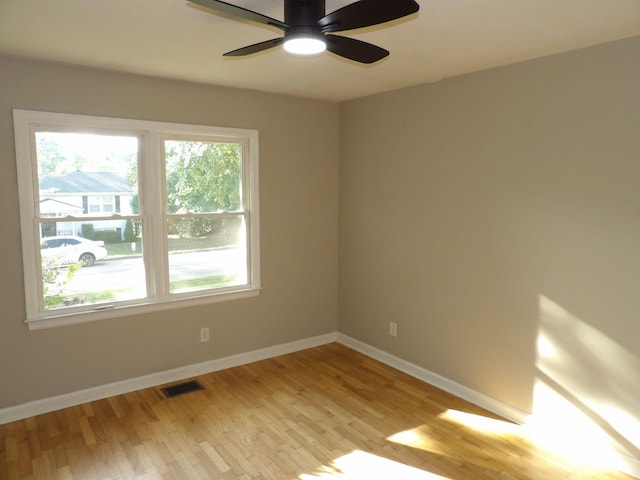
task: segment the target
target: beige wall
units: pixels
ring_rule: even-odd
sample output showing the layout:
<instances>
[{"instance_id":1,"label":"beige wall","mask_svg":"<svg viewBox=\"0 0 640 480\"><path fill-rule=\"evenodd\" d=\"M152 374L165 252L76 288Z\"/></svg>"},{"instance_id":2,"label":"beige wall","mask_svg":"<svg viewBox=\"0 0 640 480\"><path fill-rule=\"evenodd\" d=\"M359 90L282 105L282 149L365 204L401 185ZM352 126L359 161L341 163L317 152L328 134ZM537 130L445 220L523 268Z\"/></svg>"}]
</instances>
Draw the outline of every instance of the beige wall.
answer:
<instances>
[{"instance_id":1,"label":"beige wall","mask_svg":"<svg viewBox=\"0 0 640 480\"><path fill-rule=\"evenodd\" d=\"M0 408L130 378L335 331L337 318L337 193L339 108L336 104L192 84L0 57L0 203L3 207L0 250ZM28 331L24 322L25 314L12 116L13 108L259 129L260 135L260 181L262 233L262 293L256 298L39 331ZM212 342L199 344L199 330L203 325L211 328Z\"/></svg>"},{"instance_id":2,"label":"beige wall","mask_svg":"<svg viewBox=\"0 0 640 480\"><path fill-rule=\"evenodd\" d=\"M600 425L631 453L640 459L640 165L640 37L344 103L341 108L339 331L524 411L542 408L540 393L545 389ZM388 336L390 320L398 323L398 338Z\"/></svg>"}]
</instances>

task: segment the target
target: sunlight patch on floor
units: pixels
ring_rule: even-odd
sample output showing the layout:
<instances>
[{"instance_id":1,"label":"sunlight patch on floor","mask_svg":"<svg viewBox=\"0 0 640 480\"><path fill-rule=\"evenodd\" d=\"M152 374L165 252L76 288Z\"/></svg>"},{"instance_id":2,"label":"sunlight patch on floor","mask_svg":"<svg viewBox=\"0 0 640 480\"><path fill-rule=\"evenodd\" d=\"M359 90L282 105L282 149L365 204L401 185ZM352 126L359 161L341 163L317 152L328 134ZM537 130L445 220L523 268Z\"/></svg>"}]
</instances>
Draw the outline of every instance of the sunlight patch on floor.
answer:
<instances>
[{"instance_id":1,"label":"sunlight patch on floor","mask_svg":"<svg viewBox=\"0 0 640 480\"><path fill-rule=\"evenodd\" d=\"M492 418L481 415L464 412L454 409L450 409L439 416L442 418L454 422L472 429L489 435L508 436L519 435L520 426L516 424L507 421Z\"/></svg>"},{"instance_id":2,"label":"sunlight patch on floor","mask_svg":"<svg viewBox=\"0 0 640 480\"><path fill-rule=\"evenodd\" d=\"M397 462L366 452L357 450L334 460L329 468L324 467L314 474L303 474L299 476L300 480L332 479L351 480L386 480L391 479L414 480L453 480L448 477L444 477Z\"/></svg>"},{"instance_id":3,"label":"sunlight patch on floor","mask_svg":"<svg viewBox=\"0 0 640 480\"><path fill-rule=\"evenodd\" d=\"M543 392L544 385L537 385L536 392L538 404L557 413L558 417L550 418L548 415L540 418L532 417L527 424L521 425L487 416L450 409L439 415L439 418L456 424L463 428L471 430L488 439L509 442L520 445L524 442L529 445L528 450L533 457L564 470L607 471L624 470L620 455L611 446L606 435L584 419L570 405L564 405L561 396L555 395L552 389ZM414 428L393 434L387 440L401 445L444 456L450 456L456 452L447 451L436 430L427 425L421 425Z\"/></svg>"},{"instance_id":4,"label":"sunlight patch on floor","mask_svg":"<svg viewBox=\"0 0 640 480\"><path fill-rule=\"evenodd\" d=\"M445 448L443 448L442 443L437 438L439 437L431 434L431 429L426 425L422 425L411 429L399 432L387 437L387 440L394 443L433 453L444 455L446 454Z\"/></svg>"}]
</instances>

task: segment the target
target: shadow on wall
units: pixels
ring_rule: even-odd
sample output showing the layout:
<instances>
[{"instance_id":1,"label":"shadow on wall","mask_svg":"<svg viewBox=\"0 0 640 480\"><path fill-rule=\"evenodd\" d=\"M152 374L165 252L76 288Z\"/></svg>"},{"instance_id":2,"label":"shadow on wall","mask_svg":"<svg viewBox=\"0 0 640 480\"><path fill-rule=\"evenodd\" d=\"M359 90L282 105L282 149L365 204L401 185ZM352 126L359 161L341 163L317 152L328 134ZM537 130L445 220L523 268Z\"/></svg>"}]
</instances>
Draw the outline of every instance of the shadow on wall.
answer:
<instances>
[{"instance_id":1,"label":"shadow on wall","mask_svg":"<svg viewBox=\"0 0 640 480\"><path fill-rule=\"evenodd\" d=\"M640 358L548 297L541 295L539 299L540 324L537 342L536 379L533 402L533 413L528 424L531 433L540 442L564 451L569 455L603 465L613 465L624 470L619 452L640 461Z\"/></svg>"}]
</instances>

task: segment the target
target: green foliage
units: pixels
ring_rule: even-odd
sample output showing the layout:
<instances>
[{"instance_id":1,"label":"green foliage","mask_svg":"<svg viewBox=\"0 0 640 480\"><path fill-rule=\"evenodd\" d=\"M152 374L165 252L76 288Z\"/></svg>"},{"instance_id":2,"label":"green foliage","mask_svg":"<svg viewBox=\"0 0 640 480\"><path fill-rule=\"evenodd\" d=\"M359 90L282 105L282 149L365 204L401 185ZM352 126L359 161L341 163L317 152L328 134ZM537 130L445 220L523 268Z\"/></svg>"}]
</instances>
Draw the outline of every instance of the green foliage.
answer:
<instances>
[{"instance_id":1,"label":"green foliage","mask_svg":"<svg viewBox=\"0 0 640 480\"><path fill-rule=\"evenodd\" d=\"M209 213L225 211L236 211L241 209L241 150L239 144L192 141L165 141L167 207L169 213ZM188 237L200 237L215 232L219 225L215 219L207 218L194 218L184 222L170 225L170 234ZM140 213L139 197L136 193L131 200L132 213ZM132 183L136 181L134 174L130 173L127 177ZM140 233L138 225L137 238Z\"/></svg>"},{"instance_id":2,"label":"green foliage","mask_svg":"<svg viewBox=\"0 0 640 480\"><path fill-rule=\"evenodd\" d=\"M49 256L47 257L42 257L42 279L44 303L46 308L53 308L59 305L65 301L64 292L64 288L74 275L81 267L80 263L73 264L66 267L61 267L60 262L61 258L56 256Z\"/></svg>"},{"instance_id":3,"label":"green foliage","mask_svg":"<svg viewBox=\"0 0 640 480\"><path fill-rule=\"evenodd\" d=\"M220 219L216 218L189 218L179 224L182 228L179 229L182 236L186 236L192 238L198 238L206 236L217 231L220 226Z\"/></svg>"},{"instance_id":4,"label":"green foliage","mask_svg":"<svg viewBox=\"0 0 640 480\"><path fill-rule=\"evenodd\" d=\"M181 238L196 239L207 237L210 240L217 238L223 239L231 244L235 243L239 231L242 225L242 218L234 216L228 217L204 217L174 218L170 219L168 224L170 236L177 236Z\"/></svg>"},{"instance_id":5,"label":"green foliage","mask_svg":"<svg viewBox=\"0 0 640 480\"><path fill-rule=\"evenodd\" d=\"M58 167L64 163L66 159L61 145L53 139L36 134L36 138L38 162L38 176L40 180L49 176L55 175L58 170Z\"/></svg>"},{"instance_id":6,"label":"green foliage","mask_svg":"<svg viewBox=\"0 0 640 480\"><path fill-rule=\"evenodd\" d=\"M138 186L138 173L137 162L134 158L129 165L127 169L125 177L136 193L132 197L130 201L131 212L135 214L139 214L140 212L139 203ZM138 237L139 231L136 231L136 225L134 225L134 231Z\"/></svg>"},{"instance_id":7,"label":"green foliage","mask_svg":"<svg viewBox=\"0 0 640 480\"><path fill-rule=\"evenodd\" d=\"M140 220L133 220L132 223L133 230L133 234L136 240L136 241L141 237L142 233L142 221Z\"/></svg>"},{"instance_id":8,"label":"green foliage","mask_svg":"<svg viewBox=\"0 0 640 480\"><path fill-rule=\"evenodd\" d=\"M169 213L206 213L226 211L236 211L241 208L241 161L239 144L214 143L190 141L166 141L166 170L167 204ZM213 219L195 218L175 225L179 230L177 234L186 236L197 237L209 234L218 227Z\"/></svg>"},{"instance_id":9,"label":"green foliage","mask_svg":"<svg viewBox=\"0 0 640 480\"><path fill-rule=\"evenodd\" d=\"M134 242L138 239L137 238L134 228L133 221L129 219L126 222L124 233L124 240L127 242Z\"/></svg>"},{"instance_id":10,"label":"green foliage","mask_svg":"<svg viewBox=\"0 0 640 480\"><path fill-rule=\"evenodd\" d=\"M132 196L130 203L132 213L136 214L140 214L139 199L139 195L140 194L136 193Z\"/></svg>"},{"instance_id":11,"label":"green foliage","mask_svg":"<svg viewBox=\"0 0 640 480\"><path fill-rule=\"evenodd\" d=\"M91 240L95 239L95 234L94 225L89 223L86 223L81 225L81 234L83 238L89 239Z\"/></svg>"},{"instance_id":12,"label":"green foliage","mask_svg":"<svg viewBox=\"0 0 640 480\"><path fill-rule=\"evenodd\" d=\"M94 239L97 240L101 240L107 243L116 243L121 242L121 237L118 231L114 230L100 230L95 232Z\"/></svg>"}]
</instances>

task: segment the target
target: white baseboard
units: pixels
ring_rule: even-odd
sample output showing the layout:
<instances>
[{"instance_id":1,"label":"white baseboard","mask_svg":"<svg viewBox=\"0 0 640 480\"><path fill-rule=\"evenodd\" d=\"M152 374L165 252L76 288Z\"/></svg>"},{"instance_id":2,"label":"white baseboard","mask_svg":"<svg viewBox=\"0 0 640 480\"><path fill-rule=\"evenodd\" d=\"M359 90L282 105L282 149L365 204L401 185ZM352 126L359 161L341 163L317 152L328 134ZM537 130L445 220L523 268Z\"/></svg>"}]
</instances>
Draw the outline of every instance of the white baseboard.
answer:
<instances>
[{"instance_id":1,"label":"white baseboard","mask_svg":"<svg viewBox=\"0 0 640 480\"><path fill-rule=\"evenodd\" d=\"M432 385L505 418L519 424L525 423L529 413L523 411L499 401L416 365L343 334L337 333L337 341L357 351Z\"/></svg>"},{"instance_id":2,"label":"white baseboard","mask_svg":"<svg viewBox=\"0 0 640 480\"><path fill-rule=\"evenodd\" d=\"M62 395L42 399L15 406L0 409L0 425L37 415L113 396L182 380L204 374L222 370L326 344L336 341L337 334L335 332L288 343L200 363L125 380Z\"/></svg>"}]
</instances>

